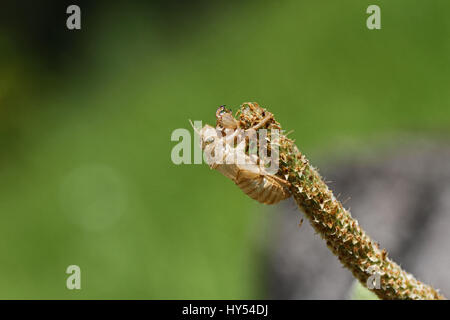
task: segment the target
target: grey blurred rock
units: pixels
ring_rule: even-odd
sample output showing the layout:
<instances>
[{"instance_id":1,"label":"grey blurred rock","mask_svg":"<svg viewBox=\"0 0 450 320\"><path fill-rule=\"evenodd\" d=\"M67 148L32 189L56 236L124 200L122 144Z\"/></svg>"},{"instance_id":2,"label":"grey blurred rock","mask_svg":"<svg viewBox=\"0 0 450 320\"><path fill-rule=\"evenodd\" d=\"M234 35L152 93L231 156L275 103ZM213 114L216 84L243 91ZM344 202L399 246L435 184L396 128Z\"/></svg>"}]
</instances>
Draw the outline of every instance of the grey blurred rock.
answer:
<instances>
[{"instance_id":1,"label":"grey blurred rock","mask_svg":"<svg viewBox=\"0 0 450 320\"><path fill-rule=\"evenodd\" d=\"M371 157L361 157L336 163L336 159L328 159L325 165L320 165L321 173L326 181L332 181L329 185L346 207L351 209L352 216L356 218L371 237L388 250L390 256L406 270L413 273L418 279L439 289L445 294L450 295L450 217L450 145L423 141L382 150ZM306 218L301 228L297 224L303 216L291 198L278 207L271 221L272 231L268 249L266 270L268 298L275 299L347 299L353 279L352 275L327 248L325 243L313 230Z\"/></svg>"}]
</instances>

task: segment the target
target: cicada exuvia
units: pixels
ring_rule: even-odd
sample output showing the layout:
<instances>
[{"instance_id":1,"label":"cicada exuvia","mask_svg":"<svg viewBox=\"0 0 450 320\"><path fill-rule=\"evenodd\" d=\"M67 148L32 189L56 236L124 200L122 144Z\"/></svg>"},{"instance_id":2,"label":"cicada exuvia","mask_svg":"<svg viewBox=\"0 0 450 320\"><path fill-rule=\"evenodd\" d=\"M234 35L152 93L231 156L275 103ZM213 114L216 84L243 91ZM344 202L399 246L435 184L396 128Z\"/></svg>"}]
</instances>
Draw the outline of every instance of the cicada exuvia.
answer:
<instances>
[{"instance_id":1,"label":"cicada exuvia","mask_svg":"<svg viewBox=\"0 0 450 320\"><path fill-rule=\"evenodd\" d=\"M199 135L202 149L205 155L205 159L211 169L215 169L233 181L245 193L253 199L265 204L275 204L287 198L291 195L289 189L290 183L275 175L274 170L268 170L266 161L261 156L261 151L259 154L250 152L252 141L254 146L257 135L257 130L260 130L265 123L271 119L272 115L269 113L256 125L246 130L240 128L239 121L234 118L231 111L222 106L216 112L217 123L215 128L207 124L203 128L199 129L194 128ZM265 138L260 140L260 146L265 142ZM273 158L271 162L273 165Z\"/></svg>"}]
</instances>

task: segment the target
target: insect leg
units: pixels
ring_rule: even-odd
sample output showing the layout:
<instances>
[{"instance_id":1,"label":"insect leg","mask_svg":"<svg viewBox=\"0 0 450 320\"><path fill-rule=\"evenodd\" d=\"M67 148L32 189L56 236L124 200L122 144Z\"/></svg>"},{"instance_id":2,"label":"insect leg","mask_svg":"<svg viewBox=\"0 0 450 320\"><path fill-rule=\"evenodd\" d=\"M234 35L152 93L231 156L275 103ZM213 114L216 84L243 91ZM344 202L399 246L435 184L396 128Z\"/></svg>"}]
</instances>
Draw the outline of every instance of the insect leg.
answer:
<instances>
[{"instance_id":1,"label":"insect leg","mask_svg":"<svg viewBox=\"0 0 450 320\"><path fill-rule=\"evenodd\" d=\"M273 118L273 114L269 112L266 112L269 114L261 120L260 123L259 123L251 128L249 129L257 130L266 124L269 120Z\"/></svg>"},{"instance_id":2,"label":"insect leg","mask_svg":"<svg viewBox=\"0 0 450 320\"><path fill-rule=\"evenodd\" d=\"M291 187L291 183L290 182L280 178L278 176L272 175L270 176L280 184L286 188L289 189Z\"/></svg>"}]
</instances>

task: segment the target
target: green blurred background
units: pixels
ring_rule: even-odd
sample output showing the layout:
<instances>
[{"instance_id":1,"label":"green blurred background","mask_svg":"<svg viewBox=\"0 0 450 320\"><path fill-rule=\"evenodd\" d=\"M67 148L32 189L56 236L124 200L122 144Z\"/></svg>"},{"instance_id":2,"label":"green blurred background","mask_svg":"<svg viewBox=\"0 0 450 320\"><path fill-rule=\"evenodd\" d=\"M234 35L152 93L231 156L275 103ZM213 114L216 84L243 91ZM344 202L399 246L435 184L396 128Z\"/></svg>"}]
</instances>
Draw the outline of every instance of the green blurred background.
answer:
<instances>
[{"instance_id":1,"label":"green blurred background","mask_svg":"<svg viewBox=\"0 0 450 320\"><path fill-rule=\"evenodd\" d=\"M292 136L307 155L349 141L367 147L367 141L404 132L414 132L426 135L447 134L450 122L450 38L449 2L445 0L349 1L287 1L169 2L107 1L83 2L77 1L1 3L0 24L0 298L35 298L214 299L264 298L266 294L261 260L264 255L264 238L271 232L266 220L272 209L252 201L230 182L204 165L176 165L171 162L171 133L175 128L189 128L188 118L213 123L216 108L223 103L235 110L243 101L256 101L270 109L285 128L295 130ZM66 27L66 7L73 2L82 8L82 30L70 32ZM65 269L71 264L80 265L82 275L82 290L67 290ZM366 29L366 9L371 3L381 6L382 30Z\"/></svg>"}]
</instances>

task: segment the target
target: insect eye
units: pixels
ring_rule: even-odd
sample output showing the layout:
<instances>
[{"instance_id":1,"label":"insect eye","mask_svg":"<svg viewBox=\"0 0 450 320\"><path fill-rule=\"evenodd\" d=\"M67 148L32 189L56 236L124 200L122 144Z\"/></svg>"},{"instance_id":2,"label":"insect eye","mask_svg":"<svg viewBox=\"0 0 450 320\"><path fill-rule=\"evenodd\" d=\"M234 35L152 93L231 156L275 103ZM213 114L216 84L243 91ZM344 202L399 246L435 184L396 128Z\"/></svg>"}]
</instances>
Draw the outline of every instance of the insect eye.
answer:
<instances>
[{"instance_id":1,"label":"insect eye","mask_svg":"<svg viewBox=\"0 0 450 320\"><path fill-rule=\"evenodd\" d=\"M219 116L217 117L221 116L226 113L231 112L231 110L226 109L226 107L227 106L223 105L219 107L216 113L216 116Z\"/></svg>"},{"instance_id":2,"label":"insect eye","mask_svg":"<svg viewBox=\"0 0 450 320\"><path fill-rule=\"evenodd\" d=\"M206 144L210 144L210 143L214 142L215 138L214 140L214 137L208 137L205 141Z\"/></svg>"}]
</instances>

